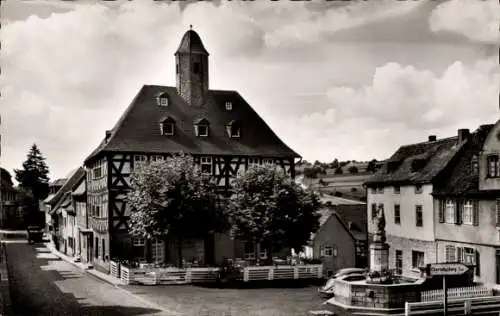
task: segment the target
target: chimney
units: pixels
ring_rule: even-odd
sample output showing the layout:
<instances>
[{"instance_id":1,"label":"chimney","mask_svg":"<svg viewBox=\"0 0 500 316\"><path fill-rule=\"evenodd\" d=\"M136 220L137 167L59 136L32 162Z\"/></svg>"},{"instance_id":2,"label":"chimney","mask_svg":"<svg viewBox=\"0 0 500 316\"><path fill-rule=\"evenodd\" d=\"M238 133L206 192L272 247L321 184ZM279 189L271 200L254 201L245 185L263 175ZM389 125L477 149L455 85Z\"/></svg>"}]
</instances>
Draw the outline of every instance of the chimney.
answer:
<instances>
[{"instance_id":1,"label":"chimney","mask_svg":"<svg viewBox=\"0 0 500 316\"><path fill-rule=\"evenodd\" d=\"M458 129L458 142L459 144L468 139L470 135L470 133L469 129Z\"/></svg>"},{"instance_id":2,"label":"chimney","mask_svg":"<svg viewBox=\"0 0 500 316\"><path fill-rule=\"evenodd\" d=\"M429 135L428 137L428 141L431 142L436 141L437 139L436 135Z\"/></svg>"},{"instance_id":3,"label":"chimney","mask_svg":"<svg viewBox=\"0 0 500 316\"><path fill-rule=\"evenodd\" d=\"M110 130L106 130L105 135L105 141L107 142L109 139L111 135L111 131Z\"/></svg>"}]
</instances>

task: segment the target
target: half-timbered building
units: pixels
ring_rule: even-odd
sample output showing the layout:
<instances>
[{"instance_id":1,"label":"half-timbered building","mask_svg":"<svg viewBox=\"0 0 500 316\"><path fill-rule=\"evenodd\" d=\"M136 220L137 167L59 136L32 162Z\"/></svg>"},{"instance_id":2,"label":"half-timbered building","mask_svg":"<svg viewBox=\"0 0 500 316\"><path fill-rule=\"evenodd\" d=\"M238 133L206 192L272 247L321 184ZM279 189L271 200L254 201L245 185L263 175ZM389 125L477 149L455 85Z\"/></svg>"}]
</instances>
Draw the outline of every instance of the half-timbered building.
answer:
<instances>
[{"instance_id":1,"label":"half-timbered building","mask_svg":"<svg viewBox=\"0 0 500 316\"><path fill-rule=\"evenodd\" d=\"M283 142L237 91L209 90L209 55L197 33L190 29L185 34L175 55L176 87L149 85L143 86L113 128L105 133L104 139L85 161L89 224L94 236L94 266L107 269L110 259L131 251L140 257L145 253L149 253L149 260L165 258L159 249L165 249L163 245L146 243L141 240L133 240L129 237L127 220L131 214L126 202L126 195L130 187L130 175L134 168L152 161L165 159L169 154L181 152L191 154L204 173L213 175L222 192L229 192L231 179L241 170L253 164L276 164L294 178L294 160L300 156ZM218 261L224 256L236 255L225 248L236 248L223 239L211 241L213 248L224 249L213 255L211 261Z\"/></svg>"}]
</instances>

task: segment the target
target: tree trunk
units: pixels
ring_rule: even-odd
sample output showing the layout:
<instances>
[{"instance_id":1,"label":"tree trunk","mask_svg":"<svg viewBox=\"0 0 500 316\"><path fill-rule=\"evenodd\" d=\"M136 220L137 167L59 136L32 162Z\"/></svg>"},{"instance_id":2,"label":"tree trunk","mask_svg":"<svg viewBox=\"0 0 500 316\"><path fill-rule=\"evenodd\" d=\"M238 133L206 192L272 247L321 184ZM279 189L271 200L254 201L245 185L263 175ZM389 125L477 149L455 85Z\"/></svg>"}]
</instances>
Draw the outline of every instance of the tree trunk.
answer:
<instances>
[{"instance_id":1,"label":"tree trunk","mask_svg":"<svg viewBox=\"0 0 500 316\"><path fill-rule=\"evenodd\" d=\"M162 263L168 263L168 262L170 258L169 253L169 249L168 245L169 240L168 235L164 235L163 237L162 235L163 244L164 250L163 248L164 254L164 262Z\"/></svg>"},{"instance_id":2,"label":"tree trunk","mask_svg":"<svg viewBox=\"0 0 500 316\"><path fill-rule=\"evenodd\" d=\"M259 266L260 264L260 243L258 242L254 242L254 249L255 255L254 253L256 260L256 265Z\"/></svg>"},{"instance_id":3,"label":"tree trunk","mask_svg":"<svg viewBox=\"0 0 500 316\"><path fill-rule=\"evenodd\" d=\"M181 268L183 267L182 252L182 238L180 237L178 237L177 242L177 252L178 267Z\"/></svg>"}]
</instances>

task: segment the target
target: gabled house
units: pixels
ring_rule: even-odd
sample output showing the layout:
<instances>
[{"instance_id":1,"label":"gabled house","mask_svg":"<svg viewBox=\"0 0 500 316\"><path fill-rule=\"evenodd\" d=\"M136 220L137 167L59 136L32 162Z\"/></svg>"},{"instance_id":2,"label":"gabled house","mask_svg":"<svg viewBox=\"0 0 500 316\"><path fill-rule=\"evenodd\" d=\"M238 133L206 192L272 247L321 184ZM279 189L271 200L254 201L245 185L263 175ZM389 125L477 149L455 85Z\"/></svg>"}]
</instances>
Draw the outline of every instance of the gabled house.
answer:
<instances>
[{"instance_id":1,"label":"gabled house","mask_svg":"<svg viewBox=\"0 0 500 316\"><path fill-rule=\"evenodd\" d=\"M366 204L358 201L332 196L325 194L320 194L320 200L323 205L320 209L319 230L311 236L311 242L312 258L322 260L324 268L324 275L329 276L338 270L344 268L360 267L363 268L367 266L367 246Z\"/></svg>"},{"instance_id":2,"label":"gabled house","mask_svg":"<svg viewBox=\"0 0 500 316\"><path fill-rule=\"evenodd\" d=\"M85 174L82 172L80 178L72 188L71 193L72 201L76 219L76 234L75 238L76 256L81 258L82 263L87 263L91 262L92 250L92 240L93 242L92 230L88 226L88 222L86 187Z\"/></svg>"},{"instance_id":3,"label":"gabled house","mask_svg":"<svg viewBox=\"0 0 500 316\"><path fill-rule=\"evenodd\" d=\"M0 187L1 193L1 198L0 203L2 203L0 210L0 227L4 228L13 229L17 229L21 228L23 222L22 219L22 214L20 209L20 205L19 201L20 197L19 192L12 184L10 180L6 175L2 174Z\"/></svg>"},{"instance_id":4,"label":"gabled house","mask_svg":"<svg viewBox=\"0 0 500 316\"><path fill-rule=\"evenodd\" d=\"M374 220L380 208L384 211L386 226L387 241L390 246L389 253L389 266L399 274L403 274L410 277L419 277L420 273L419 267L427 263L437 262L435 226L436 222L433 193L435 189L444 183L447 179L446 173L450 166L454 163L469 139L469 129L459 129L457 136L438 140L433 134L424 142L401 146L365 184L368 190L367 195L368 230L371 236L377 229Z\"/></svg>"},{"instance_id":5,"label":"gabled house","mask_svg":"<svg viewBox=\"0 0 500 316\"><path fill-rule=\"evenodd\" d=\"M75 255L75 246L76 224L75 211L71 194L71 191L74 185L79 182L86 172L81 166L71 172L62 186L46 204L48 207L48 213L51 217L52 235L52 241L54 242L56 249L70 255Z\"/></svg>"},{"instance_id":6,"label":"gabled house","mask_svg":"<svg viewBox=\"0 0 500 316\"><path fill-rule=\"evenodd\" d=\"M500 144L500 120L494 125L482 125L468 137L469 141L465 146L459 157L446 174L440 187L433 189L435 215L434 216L437 258L437 262L462 262L474 266L475 281L492 284L500 284L500 174L499 170Z\"/></svg>"},{"instance_id":7,"label":"gabled house","mask_svg":"<svg viewBox=\"0 0 500 316\"><path fill-rule=\"evenodd\" d=\"M45 231L48 233L53 231L52 222L52 217L50 214L51 203L52 199L56 196L56 194L66 181L67 179L65 178L61 178L63 179L58 179L50 183L49 184L49 194L42 203L42 206L39 208L45 212Z\"/></svg>"},{"instance_id":8,"label":"gabled house","mask_svg":"<svg viewBox=\"0 0 500 316\"><path fill-rule=\"evenodd\" d=\"M241 170L253 164L276 164L294 178L295 159L300 156L282 142L273 131L237 91L213 90L209 88L209 55L197 33L191 29L185 33L175 54L176 66L176 86L144 85L114 127L105 133L104 141L85 159L86 176L87 204L89 212L89 227L93 232L93 267L109 272L109 258L121 258L132 252L136 258L151 262L163 261L168 257L174 262L178 252L165 254L166 246L162 241L148 241L131 238L128 233L128 221L130 210L126 202L126 195L130 188L130 174L136 168L151 161L162 160L174 153L183 152L192 155L204 173L211 174L217 182L222 196L230 195L230 180ZM193 252L207 264L219 263L223 258L238 256L237 252L245 252L226 236L217 235L208 238L204 242L192 244Z\"/></svg>"}]
</instances>

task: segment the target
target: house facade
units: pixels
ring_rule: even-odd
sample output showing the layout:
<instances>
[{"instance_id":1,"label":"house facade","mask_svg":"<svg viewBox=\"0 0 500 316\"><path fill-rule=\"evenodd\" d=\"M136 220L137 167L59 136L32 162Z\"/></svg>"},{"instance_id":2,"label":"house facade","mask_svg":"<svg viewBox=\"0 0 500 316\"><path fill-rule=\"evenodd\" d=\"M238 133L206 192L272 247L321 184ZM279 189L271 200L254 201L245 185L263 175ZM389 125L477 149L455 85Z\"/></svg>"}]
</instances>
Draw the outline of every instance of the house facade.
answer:
<instances>
[{"instance_id":1,"label":"house facade","mask_svg":"<svg viewBox=\"0 0 500 316\"><path fill-rule=\"evenodd\" d=\"M4 228L17 229L21 228L23 223L22 213L20 208L19 199L19 193L17 189L8 181L2 177L0 181L2 181L0 188L1 192L1 198L0 203L2 203L1 207L0 218L0 227Z\"/></svg>"},{"instance_id":2,"label":"house facade","mask_svg":"<svg viewBox=\"0 0 500 316\"><path fill-rule=\"evenodd\" d=\"M428 263L435 263L438 259L437 254L435 226L436 222L433 191L445 182L445 175L451 164L456 160L458 155L467 142L469 131L465 129L459 129L456 137L438 139L431 134L426 142L402 146L387 160L383 167L376 172L365 184L368 191L367 198L368 230L370 235L374 234L376 230L375 218L379 209L383 209L385 217L387 241L390 246L389 253L389 267L399 274L411 277L419 277L420 273L419 268Z\"/></svg>"},{"instance_id":3,"label":"house facade","mask_svg":"<svg viewBox=\"0 0 500 316\"><path fill-rule=\"evenodd\" d=\"M92 230L89 229L88 222L86 187L85 175L83 172L80 180L73 187L71 192L73 207L75 211L76 227L75 241L76 249L76 256L80 256L82 263L88 263L91 261L92 251Z\"/></svg>"},{"instance_id":4,"label":"house facade","mask_svg":"<svg viewBox=\"0 0 500 316\"><path fill-rule=\"evenodd\" d=\"M299 155L283 143L245 100L235 91L209 90L209 55L197 33L190 29L183 37L176 53L176 87L146 85L142 88L114 127L106 133L103 141L85 161L86 174L87 208L89 212L89 227L93 233L93 267L109 271L109 258L119 258L131 254L146 261L164 261L168 256L171 260L176 253L165 253L166 247L161 241L151 242L130 238L128 231L128 221L130 210L126 202L126 195L130 188L130 175L138 166L157 160L163 160L173 153L183 152L192 155L204 173L211 174L215 179L222 194L230 194L230 180L241 170L253 164L275 164L285 170L290 176L294 176L294 161ZM208 264L220 261L224 257L234 257L239 252L246 253L244 246L237 245L225 235L218 235L205 240L201 245L196 242L187 245L189 256L201 258Z\"/></svg>"},{"instance_id":5,"label":"house facade","mask_svg":"<svg viewBox=\"0 0 500 316\"><path fill-rule=\"evenodd\" d=\"M435 202L435 212L437 251L437 262L461 262L475 266L474 271L475 281L490 284L500 284L500 174L499 170L500 148L500 120L494 125L482 125L473 133L469 137L469 142L457 161L447 175L448 182L434 192Z\"/></svg>"}]
</instances>

